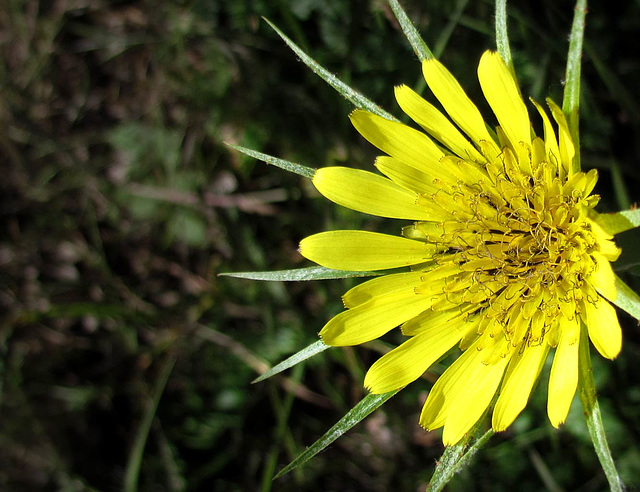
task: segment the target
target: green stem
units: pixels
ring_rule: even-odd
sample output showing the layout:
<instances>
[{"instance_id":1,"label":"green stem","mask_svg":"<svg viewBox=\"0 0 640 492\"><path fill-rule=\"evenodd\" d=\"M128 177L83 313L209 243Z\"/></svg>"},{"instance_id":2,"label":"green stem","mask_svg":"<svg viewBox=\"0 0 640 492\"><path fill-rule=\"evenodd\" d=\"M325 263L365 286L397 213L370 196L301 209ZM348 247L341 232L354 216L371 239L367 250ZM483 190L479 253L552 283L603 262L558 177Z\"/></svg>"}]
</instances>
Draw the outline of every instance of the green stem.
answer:
<instances>
[{"instance_id":1,"label":"green stem","mask_svg":"<svg viewBox=\"0 0 640 492\"><path fill-rule=\"evenodd\" d=\"M580 168L579 135L579 113L581 64L586 12L587 12L587 0L577 0L575 10L571 31L565 78L566 82L563 99L563 110L567 118L570 131L576 150L576 154L573 163L573 168L574 172L578 172Z\"/></svg>"},{"instance_id":2,"label":"green stem","mask_svg":"<svg viewBox=\"0 0 640 492\"><path fill-rule=\"evenodd\" d=\"M610 490L614 492L622 492L624 487L618 473L608 445L600 411L596 395L592 370L590 354L590 347L587 335L587 329L584 325L582 326L579 353L579 395L590 435L597 455L609 483Z\"/></svg>"}]
</instances>

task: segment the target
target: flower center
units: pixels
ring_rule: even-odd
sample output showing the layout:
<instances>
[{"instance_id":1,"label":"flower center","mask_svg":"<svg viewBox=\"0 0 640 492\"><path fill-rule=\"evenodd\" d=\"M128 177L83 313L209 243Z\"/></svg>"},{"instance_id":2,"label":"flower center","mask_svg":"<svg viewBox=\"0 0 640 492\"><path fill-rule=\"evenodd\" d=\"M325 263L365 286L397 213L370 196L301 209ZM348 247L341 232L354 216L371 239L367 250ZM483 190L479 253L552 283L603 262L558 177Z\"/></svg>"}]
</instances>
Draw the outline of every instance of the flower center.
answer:
<instances>
[{"instance_id":1,"label":"flower center","mask_svg":"<svg viewBox=\"0 0 640 492\"><path fill-rule=\"evenodd\" d=\"M558 317L561 313L568 319L573 319L579 309L579 301L590 294L589 287L583 280L595 270L595 262L590 254L597 246L597 240L586 219L588 210L597 204L597 196L589 196L597 178L596 173L577 173L568 179L561 179L554 167L545 162L532 163L532 176L511 167L486 164L486 177L472 184L462 182L442 189L427 198L443 205L457 204L452 213L458 220L435 224L419 223L414 227L422 227L428 241L433 242L442 249L436 262L441 265L454 263L460 271L443 288L444 301L439 305L445 310L456 304L474 305L471 313L483 317L477 332L487 340L478 349L487 348L487 363L509 355L516 349L543 342L547 335L556 337Z\"/></svg>"}]
</instances>

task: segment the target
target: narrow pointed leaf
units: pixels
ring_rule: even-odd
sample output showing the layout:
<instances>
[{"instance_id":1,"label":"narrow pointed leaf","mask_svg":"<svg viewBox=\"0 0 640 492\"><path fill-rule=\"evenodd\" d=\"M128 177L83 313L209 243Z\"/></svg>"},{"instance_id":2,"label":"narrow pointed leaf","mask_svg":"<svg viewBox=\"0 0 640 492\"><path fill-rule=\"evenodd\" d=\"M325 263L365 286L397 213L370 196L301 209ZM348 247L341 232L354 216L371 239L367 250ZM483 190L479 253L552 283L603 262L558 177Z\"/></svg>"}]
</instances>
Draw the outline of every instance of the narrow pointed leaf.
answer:
<instances>
[{"instance_id":1,"label":"narrow pointed leaf","mask_svg":"<svg viewBox=\"0 0 640 492\"><path fill-rule=\"evenodd\" d=\"M390 120L398 120L391 115L360 93L350 87L339 79L333 74L319 64L308 55L279 29L267 19L263 19L270 25L307 67L308 67L339 93L353 104L356 108L363 109Z\"/></svg>"},{"instance_id":2,"label":"narrow pointed leaf","mask_svg":"<svg viewBox=\"0 0 640 492\"><path fill-rule=\"evenodd\" d=\"M614 235L634 228L640 226L640 208L613 213L596 215L594 219L603 229L607 233Z\"/></svg>"},{"instance_id":3,"label":"narrow pointed leaf","mask_svg":"<svg viewBox=\"0 0 640 492\"><path fill-rule=\"evenodd\" d=\"M313 168L305 166L281 159L240 146L227 143L226 145L231 148L244 154L269 164L273 165L290 172L309 178L313 178L316 170Z\"/></svg>"},{"instance_id":4,"label":"narrow pointed leaf","mask_svg":"<svg viewBox=\"0 0 640 492\"><path fill-rule=\"evenodd\" d=\"M347 431L360 422L375 410L396 394L400 390L396 390L379 395L375 394L369 394L365 397L336 424L324 435L297 457L277 474L274 479L279 477L287 473L301 465L323 450L341 436Z\"/></svg>"},{"instance_id":5,"label":"narrow pointed leaf","mask_svg":"<svg viewBox=\"0 0 640 492\"><path fill-rule=\"evenodd\" d=\"M587 0L577 0L574 10L574 17L571 30L570 39L565 78L566 81L563 100L563 111L567 118L570 131L576 149L576 153L573 162L573 168L574 172L578 172L580 168L579 135L579 123L580 84L582 53L583 41L587 8Z\"/></svg>"},{"instance_id":6,"label":"narrow pointed leaf","mask_svg":"<svg viewBox=\"0 0 640 492\"><path fill-rule=\"evenodd\" d=\"M330 347L320 340L313 343L270 369L256 379L252 381L252 384L265 380L310 358L322 352Z\"/></svg>"},{"instance_id":7,"label":"narrow pointed leaf","mask_svg":"<svg viewBox=\"0 0 640 492\"><path fill-rule=\"evenodd\" d=\"M218 274L221 276L225 276L245 279L267 281L301 281L320 280L350 278L376 276L381 274L377 272L336 270L320 266L312 266L314 267L275 271L232 272Z\"/></svg>"},{"instance_id":8,"label":"narrow pointed leaf","mask_svg":"<svg viewBox=\"0 0 640 492\"><path fill-rule=\"evenodd\" d=\"M494 432L491 428L486 433L474 442L473 445L467 448L469 439L464 439L456 445L447 447L438 462L438 464L427 489L431 492L440 492L451 479L454 475L467 465L480 448L485 445Z\"/></svg>"},{"instance_id":9,"label":"narrow pointed leaf","mask_svg":"<svg viewBox=\"0 0 640 492\"><path fill-rule=\"evenodd\" d=\"M618 277L616 275L617 298L612 302L618 307L640 321L640 296L635 292Z\"/></svg>"},{"instance_id":10,"label":"narrow pointed leaf","mask_svg":"<svg viewBox=\"0 0 640 492\"><path fill-rule=\"evenodd\" d=\"M511 72L515 73L511 54L508 36L507 23L506 0L496 0L495 5L495 19L496 41L497 50L503 60Z\"/></svg>"},{"instance_id":11,"label":"narrow pointed leaf","mask_svg":"<svg viewBox=\"0 0 640 492\"><path fill-rule=\"evenodd\" d=\"M594 384L590 354L590 347L587 336L587 329L583 324L579 349L579 375L578 392L592 442L608 481L610 490L614 492L621 492L625 489L617 470L609 448L598 403Z\"/></svg>"},{"instance_id":12,"label":"narrow pointed leaf","mask_svg":"<svg viewBox=\"0 0 640 492\"><path fill-rule=\"evenodd\" d=\"M433 54L411 21L402 7L397 0L388 0L388 3L400 25L407 39L411 45L416 55L421 62L426 59L434 58Z\"/></svg>"}]
</instances>

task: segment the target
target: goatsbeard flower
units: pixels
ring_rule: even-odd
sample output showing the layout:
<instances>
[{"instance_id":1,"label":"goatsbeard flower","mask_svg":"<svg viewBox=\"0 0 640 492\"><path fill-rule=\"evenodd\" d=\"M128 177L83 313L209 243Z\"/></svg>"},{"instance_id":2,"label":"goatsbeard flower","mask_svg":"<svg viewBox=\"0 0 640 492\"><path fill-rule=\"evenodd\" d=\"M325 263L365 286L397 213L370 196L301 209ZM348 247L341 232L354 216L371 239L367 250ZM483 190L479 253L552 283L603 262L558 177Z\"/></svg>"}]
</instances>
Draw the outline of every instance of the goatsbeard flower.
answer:
<instances>
[{"instance_id":1,"label":"goatsbeard flower","mask_svg":"<svg viewBox=\"0 0 640 492\"><path fill-rule=\"evenodd\" d=\"M364 138L388 155L377 158L375 165L382 175L343 167L329 167L317 170L312 181L321 194L340 205L376 216L416 221L402 229L402 237L363 231L329 231L305 238L299 246L303 256L323 266L343 270L382 270L410 267L409 271L384 275L358 285L344 295L345 310L329 321L319 334L326 345L352 346L376 339L398 326L409 339L382 357L367 371L365 386L376 395L400 388L420 377L432 365L457 345L463 352L432 387L419 419L425 429L443 428L444 444L456 444L477 422L495 399L491 425L496 432L506 429L523 410L550 350L555 349L548 387L548 417L557 428L566 418L578 384L578 350L581 330L587 330L592 343L604 358L614 359L621 349L621 331L612 302L616 296L615 277L610 265L621 253L608 234L590 218L599 196L591 194L597 180L597 171L580 172L575 161L575 149L565 117L557 104L547 101L556 128L541 105L532 102L542 120L544 139L535 135L515 78L497 53L486 51L479 62L478 77L483 92L500 126L492 133L475 105L447 69L434 58L423 62L425 81L449 117L404 85L394 91L399 105L426 133L359 109L351 113L351 121Z\"/></svg>"}]
</instances>

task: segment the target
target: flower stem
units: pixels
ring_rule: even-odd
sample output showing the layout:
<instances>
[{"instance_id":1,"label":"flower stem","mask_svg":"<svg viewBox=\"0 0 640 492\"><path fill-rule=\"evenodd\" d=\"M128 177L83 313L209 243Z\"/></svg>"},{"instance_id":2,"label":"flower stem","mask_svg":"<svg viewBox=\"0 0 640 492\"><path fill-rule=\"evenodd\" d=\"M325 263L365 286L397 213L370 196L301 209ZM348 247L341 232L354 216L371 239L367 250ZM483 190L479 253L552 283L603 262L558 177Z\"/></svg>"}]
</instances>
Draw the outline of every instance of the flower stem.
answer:
<instances>
[{"instance_id":1,"label":"flower stem","mask_svg":"<svg viewBox=\"0 0 640 492\"><path fill-rule=\"evenodd\" d=\"M600 411L596 395L592 370L590 354L590 349L586 327L583 325L581 332L581 337L579 351L579 394L591 439L600 462L609 483L610 490L614 492L621 492L625 489L618 473L608 445Z\"/></svg>"}]
</instances>

